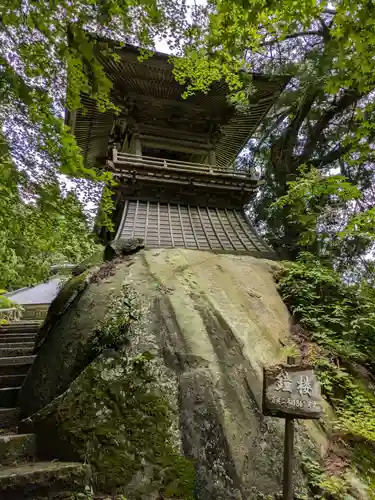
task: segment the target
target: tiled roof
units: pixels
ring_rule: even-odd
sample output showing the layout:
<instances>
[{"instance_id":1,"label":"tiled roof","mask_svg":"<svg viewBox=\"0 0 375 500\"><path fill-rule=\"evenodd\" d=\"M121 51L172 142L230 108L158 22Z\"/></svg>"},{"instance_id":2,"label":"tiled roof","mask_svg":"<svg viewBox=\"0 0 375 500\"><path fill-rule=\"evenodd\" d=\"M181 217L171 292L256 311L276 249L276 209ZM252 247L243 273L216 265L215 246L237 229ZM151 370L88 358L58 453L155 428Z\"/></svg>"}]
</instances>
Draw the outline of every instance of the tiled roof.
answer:
<instances>
[{"instance_id":1,"label":"tiled roof","mask_svg":"<svg viewBox=\"0 0 375 500\"><path fill-rule=\"evenodd\" d=\"M179 247L202 250L210 250L218 252L245 253L267 258L276 258L275 254L259 237L251 226L246 216L242 210L232 210L177 204L172 204L142 201L126 201L121 222L118 228L116 238L127 238L138 237L144 239L146 248L166 248Z\"/></svg>"},{"instance_id":2,"label":"tiled roof","mask_svg":"<svg viewBox=\"0 0 375 500\"><path fill-rule=\"evenodd\" d=\"M43 283L39 284L33 287L23 288L7 293L6 296L15 302L22 305L41 304L50 304L57 295L59 291L59 287L61 280L60 278L55 278Z\"/></svg>"},{"instance_id":3,"label":"tiled roof","mask_svg":"<svg viewBox=\"0 0 375 500\"><path fill-rule=\"evenodd\" d=\"M208 139L198 125L202 121L207 124L220 122L222 135L216 147L216 159L218 166L228 167L235 159L279 95L290 78L285 76L268 77L257 74L253 75L254 92L251 96L249 110L245 113L240 112L229 105L227 99L228 89L225 82L214 82L207 94L197 93L186 100L182 98L184 87L177 83L173 76L172 67L167 54L156 53L153 57L141 63L138 59L138 53L136 47L126 46L118 51L119 60L107 57L101 61L109 78L113 84L113 101L121 108L126 98L134 98L137 102L140 120L146 127L151 125L156 118L171 120L173 114L191 123L190 129L197 132L199 136L207 141ZM77 112L74 116L67 114L67 121L72 127L86 164L91 165L106 158L109 137L116 114L109 111L104 113L100 112L95 101L84 94L81 99L85 109Z\"/></svg>"}]
</instances>

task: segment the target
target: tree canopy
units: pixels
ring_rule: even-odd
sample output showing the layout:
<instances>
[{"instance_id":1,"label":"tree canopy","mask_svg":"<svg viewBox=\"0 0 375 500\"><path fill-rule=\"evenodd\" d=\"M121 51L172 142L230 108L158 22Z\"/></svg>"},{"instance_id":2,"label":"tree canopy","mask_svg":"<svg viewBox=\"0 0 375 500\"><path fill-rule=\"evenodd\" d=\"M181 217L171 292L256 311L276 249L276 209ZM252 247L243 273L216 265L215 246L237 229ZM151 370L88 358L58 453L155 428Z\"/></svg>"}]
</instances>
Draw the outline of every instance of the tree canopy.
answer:
<instances>
[{"instance_id":1,"label":"tree canopy","mask_svg":"<svg viewBox=\"0 0 375 500\"><path fill-rule=\"evenodd\" d=\"M0 4L0 129L1 133L0 178L0 230L2 237L0 247L1 288L26 285L46 277L50 262L62 259L78 261L93 247L93 237L88 233L95 214L84 212L83 206L96 208L100 197L107 211L111 209L110 191L102 186L109 186L112 182L109 174L99 170L85 168L78 147L63 119L65 107L71 110L79 108L81 92L86 92L96 99L101 110L113 107L109 98L111 84L98 61L98 54L115 57L108 46L97 41L97 35L120 41L132 42L151 49L153 39L173 29L176 34L185 20L184 2L147 0L141 1L66 1L62 2L7 0ZM61 182L61 175L71 176L79 182ZM110 219L103 210L104 224L110 224Z\"/></svg>"},{"instance_id":2,"label":"tree canopy","mask_svg":"<svg viewBox=\"0 0 375 500\"><path fill-rule=\"evenodd\" d=\"M35 198L30 200L27 175L15 168L3 139L0 134L0 266L1 286L6 289L27 286L43 280L49 273L51 265L66 260L79 261L94 250L95 244L89 232L88 223L83 213L81 204L72 191L63 197L56 182L46 183L35 187L34 193Z\"/></svg>"},{"instance_id":3,"label":"tree canopy","mask_svg":"<svg viewBox=\"0 0 375 500\"><path fill-rule=\"evenodd\" d=\"M231 87L235 100L240 102L251 93L251 80L234 76L243 68L268 74L286 73L291 76L290 83L250 143L241 163L260 169L266 181L260 195L251 209L257 225L283 257L293 259L302 251L308 250L334 263L352 276L371 276L373 267L368 257L374 251L374 164L375 8L372 2L362 1L353 3L343 0L333 2L255 1L225 1L209 2L207 22L192 30L192 39L184 48L185 57L175 64L179 80L190 83L190 90L207 89L213 79L223 76Z\"/></svg>"}]
</instances>

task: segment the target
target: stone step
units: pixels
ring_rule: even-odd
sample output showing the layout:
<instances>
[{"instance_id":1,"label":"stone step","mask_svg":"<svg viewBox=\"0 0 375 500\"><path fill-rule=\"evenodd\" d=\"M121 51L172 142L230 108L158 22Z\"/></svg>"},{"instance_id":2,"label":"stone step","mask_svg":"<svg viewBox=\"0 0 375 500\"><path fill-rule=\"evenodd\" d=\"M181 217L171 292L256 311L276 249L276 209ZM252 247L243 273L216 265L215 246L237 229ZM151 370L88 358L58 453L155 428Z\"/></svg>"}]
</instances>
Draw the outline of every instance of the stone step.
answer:
<instances>
[{"instance_id":1,"label":"stone step","mask_svg":"<svg viewBox=\"0 0 375 500\"><path fill-rule=\"evenodd\" d=\"M31 366L31 364L26 365L20 364L22 365L13 364L8 365L0 366L0 376L17 375L22 375L26 376Z\"/></svg>"},{"instance_id":2,"label":"stone step","mask_svg":"<svg viewBox=\"0 0 375 500\"><path fill-rule=\"evenodd\" d=\"M35 458L36 450L36 434L5 434L0 436L0 466L11 465L21 461L25 461L31 458Z\"/></svg>"},{"instance_id":3,"label":"stone step","mask_svg":"<svg viewBox=\"0 0 375 500\"><path fill-rule=\"evenodd\" d=\"M20 387L19 385L18 387L14 387L0 388L0 408L8 408L16 406L18 398Z\"/></svg>"},{"instance_id":4,"label":"stone step","mask_svg":"<svg viewBox=\"0 0 375 500\"><path fill-rule=\"evenodd\" d=\"M17 408L0 408L0 429L13 428L17 426L18 425L19 417L19 409Z\"/></svg>"},{"instance_id":5,"label":"stone step","mask_svg":"<svg viewBox=\"0 0 375 500\"><path fill-rule=\"evenodd\" d=\"M35 499L41 497L54 498L54 493L67 492L71 492L74 499L74 493L85 492L85 487L90 484L91 476L89 466L80 463L60 462L36 462L32 463L21 464L17 466L0 468L0 482L1 500L16 500Z\"/></svg>"},{"instance_id":6,"label":"stone step","mask_svg":"<svg viewBox=\"0 0 375 500\"><path fill-rule=\"evenodd\" d=\"M26 375L28 372L36 356L28 356L4 357L0 358L0 376L11 375Z\"/></svg>"},{"instance_id":7,"label":"stone step","mask_svg":"<svg viewBox=\"0 0 375 500\"><path fill-rule=\"evenodd\" d=\"M33 347L15 347L17 348L11 347L4 347L0 346L0 357L9 357L26 356L33 353Z\"/></svg>"},{"instance_id":8,"label":"stone step","mask_svg":"<svg viewBox=\"0 0 375 500\"><path fill-rule=\"evenodd\" d=\"M30 355L26 356L5 357L0 357L0 367L4 366L15 365L31 365L33 362L36 356L34 355ZM0 372L2 375L1 371Z\"/></svg>"},{"instance_id":9,"label":"stone step","mask_svg":"<svg viewBox=\"0 0 375 500\"><path fill-rule=\"evenodd\" d=\"M35 334L28 334L24 335L18 334L10 334L8 335L0 335L0 345L8 343L30 342L34 343L35 339Z\"/></svg>"},{"instance_id":10,"label":"stone step","mask_svg":"<svg viewBox=\"0 0 375 500\"><path fill-rule=\"evenodd\" d=\"M7 348L15 348L13 349L22 348L26 348L33 349L34 347L34 342L30 341L25 341L23 342L18 342L0 343L0 349Z\"/></svg>"},{"instance_id":11,"label":"stone step","mask_svg":"<svg viewBox=\"0 0 375 500\"><path fill-rule=\"evenodd\" d=\"M21 386L25 378L27 373L22 373L24 374L4 375L0 375L0 388L19 387Z\"/></svg>"},{"instance_id":12,"label":"stone step","mask_svg":"<svg viewBox=\"0 0 375 500\"><path fill-rule=\"evenodd\" d=\"M37 333L40 330L41 322L39 321L19 321L15 322L12 322L8 324L4 325L0 325L0 334L3 333L29 332Z\"/></svg>"},{"instance_id":13,"label":"stone step","mask_svg":"<svg viewBox=\"0 0 375 500\"><path fill-rule=\"evenodd\" d=\"M9 335L31 335L36 336L38 332L27 330L29 329L19 329L21 330L15 329L17 330L9 330L1 331L0 329L0 336Z\"/></svg>"}]
</instances>

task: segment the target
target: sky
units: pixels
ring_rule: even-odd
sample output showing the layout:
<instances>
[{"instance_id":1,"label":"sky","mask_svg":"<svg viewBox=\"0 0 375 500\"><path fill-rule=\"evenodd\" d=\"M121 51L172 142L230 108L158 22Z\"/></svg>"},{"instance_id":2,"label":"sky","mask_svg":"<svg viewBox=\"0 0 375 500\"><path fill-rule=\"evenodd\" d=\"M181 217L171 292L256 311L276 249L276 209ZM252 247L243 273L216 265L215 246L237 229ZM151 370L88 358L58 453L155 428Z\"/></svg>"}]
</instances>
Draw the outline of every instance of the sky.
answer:
<instances>
[{"instance_id":1,"label":"sky","mask_svg":"<svg viewBox=\"0 0 375 500\"><path fill-rule=\"evenodd\" d=\"M166 41L164 40L156 39L155 42L155 47L158 52L160 52L170 54L172 53ZM199 6L203 6L207 4L207 0L186 0L186 5L190 7ZM191 20L191 16L190 14L187 16L188 20Z\"/></svg>"}]
</instances>

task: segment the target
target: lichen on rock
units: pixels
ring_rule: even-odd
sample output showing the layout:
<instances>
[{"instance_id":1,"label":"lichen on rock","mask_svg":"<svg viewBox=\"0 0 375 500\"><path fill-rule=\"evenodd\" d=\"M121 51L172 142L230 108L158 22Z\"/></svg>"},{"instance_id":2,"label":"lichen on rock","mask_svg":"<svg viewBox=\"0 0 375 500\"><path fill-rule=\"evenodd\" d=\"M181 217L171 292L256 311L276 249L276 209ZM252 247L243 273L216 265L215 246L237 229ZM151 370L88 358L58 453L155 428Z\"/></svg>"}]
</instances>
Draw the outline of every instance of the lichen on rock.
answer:
<instances>
[{"instance_id":1,"label":"lichen on rock","mask_svg":"<svg viewBox=\"0 0 375 500\"><path fill-rule=\"evenodd\" d=\"M88 460L93 467L98 488L107 491L120 490L131 500L165 498L214 500L256 499L260 495L273 495L280 491L282 460L283 430L281 421L264 417L261 412L262 379L263 365L280 361L282 344L289 335L289 314L276 290L269 262L246 256L224 255L179 249L140 252L131 256L118 256L97 271L95 276L49 332L23 389L24 397L20 400L25 429L37 432L39 448L49 457ZM295 473L299 485L304 488L303 476L297 465ZM298 439L303 447L303 432L298 432ZM31 393L34 398L31 403L27 398ZM46 374L52 374L52 384Z\"/></svg>"}]
</instances>

